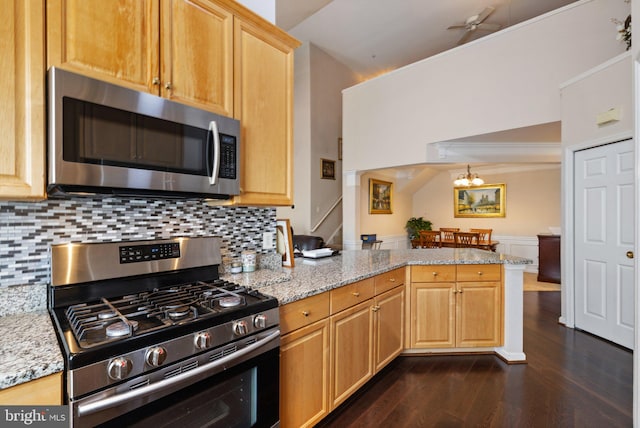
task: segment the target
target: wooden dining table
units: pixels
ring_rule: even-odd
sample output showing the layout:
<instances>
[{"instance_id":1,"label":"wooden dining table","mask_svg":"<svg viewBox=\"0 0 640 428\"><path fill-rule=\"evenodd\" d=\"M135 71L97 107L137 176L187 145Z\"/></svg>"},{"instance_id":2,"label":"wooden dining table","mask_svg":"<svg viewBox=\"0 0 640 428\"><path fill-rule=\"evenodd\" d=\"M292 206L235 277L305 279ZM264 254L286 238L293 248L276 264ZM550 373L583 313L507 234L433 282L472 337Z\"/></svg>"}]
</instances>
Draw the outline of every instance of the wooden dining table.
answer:
<instances>
[{"instance_id":1,"label":"wooden dining table","mask_svg":"<svg viewBox=\"0 0 640 428\"><path fill-rule=\"evenodd\" d=\"M492 240L490 241L479 241L479 243L477 247L483 249L487 249L493 252L495 252L499 243L500 242L496 240ZM441 244L442 242L442 247L456 247L455 241L452 239L442 239Z\"/></svg>"}]
</instances>

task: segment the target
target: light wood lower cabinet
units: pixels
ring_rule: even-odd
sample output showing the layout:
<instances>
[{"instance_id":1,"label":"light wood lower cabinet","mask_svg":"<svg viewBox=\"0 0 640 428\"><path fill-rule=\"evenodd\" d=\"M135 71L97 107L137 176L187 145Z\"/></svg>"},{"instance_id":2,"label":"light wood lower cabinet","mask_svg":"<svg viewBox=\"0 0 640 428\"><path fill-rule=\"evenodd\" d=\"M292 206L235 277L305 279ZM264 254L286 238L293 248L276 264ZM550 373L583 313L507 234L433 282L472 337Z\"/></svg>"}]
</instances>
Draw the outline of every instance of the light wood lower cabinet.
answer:
<instances>
[{"instance_id":1,"label":"light wood lower cabinet","mask_svg":"<svg viewBox=\"0 0 640 428\"><path fill-rule=\"evenodd\" d=\"M62 373L60 372L8 388L0 391L0 405L62 405Z\"/></svg>"},{"instance_id":2,"label":"light wood lower cabinet","mask_svg":"<svg viewBox=\"0 0 640 428\"><path fill-rule=\"evenodd\" d=\"M411 299L411 348L459 348L500 346L503 339L503 289L501 277L502 265L460 265L448 267L446 274L434 274L434 266L412 266Z\"/></svg>"},{"instance_id":3,"label":"light wood lower cabinet","mask_svg":"<svg viewBox=\"0 0 640 428\"><path fill-rule=\"evenodd\" d=\"M405 300L404 287L404 267L397 270L298 301L280 307L281 329L281 375L280 416L282 428L313 426L369 380L372 376L395 358L403 349ZM388 288L387 283L393 284L395 288Z\"/></svg>"},{"instance_id":4,"label":"light wood lower cabinet","mask_svg":"<svg viewBox=\"0 0 640 428\"><path fill-rule=\"evenodd\" d=\"M403 351L404 345L403 339L404 335L405 313L405 294L403 285L375 297L374 306L374 358L375 372L379 371L389 363Z\"/></svg>"},{"instance_id":5,"label":"light wood lower cabinet","mask_svg":"<svg viewBox=\"0 0 640 428\"><path fill-rule=\"evenodd\" d=\"M331 346L331 378L330 397L332 408L335 408L369 380L374 375L373 352L373 322L372 299L332 316L330 320L332 341Z\"/></svg>"},{"instance_id":6,"label":"light wood lower cabinet","mask_svg":"<svg viewBox=\"0 0 640 428\"><path fill-rule=\"evenodd\" d=\"M329 413L328 387L329 371L329 320L326 318L288 334L282 336L280 360L281 371L280 394L280 422L282 427L303 427L312 426Z\"/></svg>"}]
</instances>

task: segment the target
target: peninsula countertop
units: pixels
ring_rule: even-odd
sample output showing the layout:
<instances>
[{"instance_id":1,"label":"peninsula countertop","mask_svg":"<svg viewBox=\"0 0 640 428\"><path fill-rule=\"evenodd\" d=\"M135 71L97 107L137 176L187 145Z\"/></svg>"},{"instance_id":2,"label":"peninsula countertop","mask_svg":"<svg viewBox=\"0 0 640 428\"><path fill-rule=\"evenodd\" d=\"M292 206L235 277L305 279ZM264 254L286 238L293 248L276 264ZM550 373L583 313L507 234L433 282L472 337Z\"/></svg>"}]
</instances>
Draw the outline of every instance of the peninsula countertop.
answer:
<instances>
[{"instance_id":1,"label":"peninsula countertop","mask_svg":"<svg viewBox=\"0 0 640 428\"><path fill-rule=\"evenodd\" d=\"M224 279L248 286L258 288L262 292L276 297L282 305L407 265L452 264L500 264L525 265L532 262L528 259L473 249L442 249L383 250L360 250L344 251L338 255L320 259L295 258L295 268L261 269L250 273L221 275ZM0 344L0 389L2 389L62 371L64 364L50 317L46 311L40 311L0 317L0 330L2 337Z\"/></svg>"},{"instance_id":2,"label":"peninsula countertop","mask_svg":"<svg viewBox=\"0 0 640 428\"><path fill-rule=\"evenodd\" d=\"M281 305L305 298L398 268L413 265L498 264L523 265L533 263L530 259L482 250L465 248L442 248L438 249L376 250L358 250L342 251L340 255L316 259L295 258L295 267L272 270L259 270L249 273L223 275L224 279L258 289L265 294L275 296Z\"/></svg>"}]
</instances>

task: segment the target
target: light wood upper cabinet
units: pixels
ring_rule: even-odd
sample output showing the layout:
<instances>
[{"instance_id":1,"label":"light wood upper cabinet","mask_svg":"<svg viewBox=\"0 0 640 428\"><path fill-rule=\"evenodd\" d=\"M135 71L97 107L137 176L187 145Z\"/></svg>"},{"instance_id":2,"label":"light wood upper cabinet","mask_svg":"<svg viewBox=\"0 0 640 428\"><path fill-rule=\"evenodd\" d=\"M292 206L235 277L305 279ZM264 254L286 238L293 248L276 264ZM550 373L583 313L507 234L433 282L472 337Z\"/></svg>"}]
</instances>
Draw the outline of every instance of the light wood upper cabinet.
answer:
<instances>
[{"instance_id":1,"label":"light wood upper cabinet","mask_svg":"<svg viewBox=\"0 0 640 428\"><path fill-rule=\"evenodd\" d=\"M160 74L162 82L161 86L162 96L179 102L214 111L225 116L233 116L233 14L209 0L163 0L161 10L161 69Z\"/></svg>"},{"instance_id":2,"label":"light wood upper cabinet","mask_svg":"<svg viewBox=\"0 0 640 428\"><path fill-rule=\"evenodd\" d=\"M233 201L240 205L291 205L293 201L293 137L292 133L293 99L293 50L299 43L283 33L278 37L254 23L235 19L234 52L235 56L234 105L235 117L240 120L242 129L241 180L241 195Z\"/></svg>"},{"instance_id":3,"label":"light wood upper cabinet","mask_svg":"<svg viewBox=\"0 0 640 428\"><path fill-rule=\"evenodd\" d=\"M88 1L84 0L47 0L47 46L48 66L55 66L103 80L159 95L159 74L160 38L159 19L159 0Z\"/></svg>"},{"instance_id":4,"label":"light wood upper cabinet","mask_svg":"<svg viewBox=\"0 0 640 428\"><path fill-rule=\"evenodd\" d=\"M45 62L44 47L44 1L9 0L2 3L4 16L3 23L0 27L0 72L3 77L0 81L0 120L2 124L2 132L0 138L0 199L42 199L45 195L45 106L44 79Z\"/></svg>"},{"instance_id":5,"label":"light wood upper cabinet","mask_svg":"<svg viewBox=\"0 0 640 428\"><path fill-rule=\"evenodd\" d=\"M91 2L84 0L52 0L47 3L47 42L48 64L157 95L228 116L233 115L233 14L211 0L128 0Z\"/></svg>"}]
</instances>

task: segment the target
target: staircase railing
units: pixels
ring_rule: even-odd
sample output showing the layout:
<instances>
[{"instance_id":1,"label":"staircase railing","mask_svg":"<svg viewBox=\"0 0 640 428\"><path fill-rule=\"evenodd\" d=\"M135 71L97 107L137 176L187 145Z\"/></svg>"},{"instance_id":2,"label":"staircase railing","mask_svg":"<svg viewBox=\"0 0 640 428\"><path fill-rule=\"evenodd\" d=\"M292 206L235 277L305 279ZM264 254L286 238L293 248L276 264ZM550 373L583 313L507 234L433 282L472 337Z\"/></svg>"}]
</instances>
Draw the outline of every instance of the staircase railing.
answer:
<instances>
[{"instance_id":1,"label":"staircase railing","mask_svg":"<svg viewBox=\"0 0 640 428\"><path fill-rule=\"evenodd\" d=\"M325 214L319 221L309 232L313 233L320 227L333 211L342 201L342 196L340 196L329 209Z\"/></svg>"}]
</instances>

